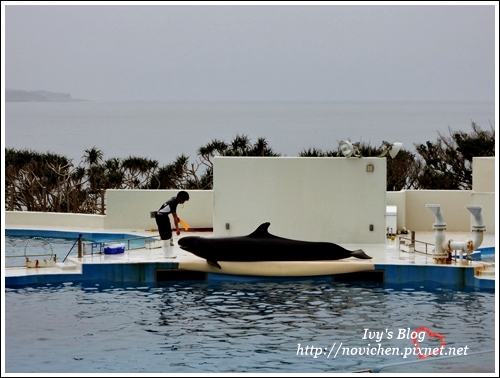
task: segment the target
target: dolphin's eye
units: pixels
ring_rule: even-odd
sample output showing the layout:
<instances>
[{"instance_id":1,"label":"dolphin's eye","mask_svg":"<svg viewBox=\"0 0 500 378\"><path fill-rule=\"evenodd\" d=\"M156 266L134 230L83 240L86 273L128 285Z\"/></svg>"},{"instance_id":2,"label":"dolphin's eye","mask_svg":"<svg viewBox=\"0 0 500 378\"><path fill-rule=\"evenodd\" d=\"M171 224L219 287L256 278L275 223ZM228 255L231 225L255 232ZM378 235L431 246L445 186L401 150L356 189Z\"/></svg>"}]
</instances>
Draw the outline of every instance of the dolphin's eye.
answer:
<instances>
[{"instance_id":1,"label":"dolphin's eye","mask_svg":"<svg viewBox=\"0 0 500 378\"><path fill-rule=\"evenodd\" d=\"M199 237L195 237L189 236L187 237L186 237L179 239L179 242L178 242L180 246L190 247L198 245Z\"/></svg>"}]
</instances>

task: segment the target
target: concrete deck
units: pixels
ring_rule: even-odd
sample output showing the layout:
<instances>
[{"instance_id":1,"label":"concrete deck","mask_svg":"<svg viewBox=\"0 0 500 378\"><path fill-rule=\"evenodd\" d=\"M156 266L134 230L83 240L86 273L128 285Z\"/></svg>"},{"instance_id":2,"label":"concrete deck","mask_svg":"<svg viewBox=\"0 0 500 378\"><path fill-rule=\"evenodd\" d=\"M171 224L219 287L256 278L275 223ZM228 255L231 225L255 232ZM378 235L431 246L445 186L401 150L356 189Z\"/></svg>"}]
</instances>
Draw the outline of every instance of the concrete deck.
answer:
<instances>
[{"instance_id":1,"label":"concrete deck","mask_svg":"<svg viewBox=\"0 0 500 378\"><path fill-rule=\"evenodd\" d=\"M174 237L174 247L148 249L144 248L129 250L119 254L86 254L82 258L68 257L64 263L59 262L53 267L34 268L18 267L8 267L4 269L6 287L42 284L54 284L73 281L107 280L125 282L154 282L172 279L188 279L193 276L175 276L173 272L183 272L183 265L204 274L203 279L260 279L255 276L230 276L222 274L203 259L181 249L177 242L180 237L195 235L211 238L212 232L189 232ZM485 289L495 289L496 272L494 263L487 263L479 261L453 261L449 264L436 264L431 254L434 242L434 232L417 232L415 236L417 251L424 251L428 242L429 254L417 253L408 253L408 246L400 243L397 236L394 241L387 239L386 244L351 244L342 246L351 250L362 248L373 260L360 260L353 258L339 260L336 264L352 260L353 264L358 261L372 262L374 266L371 273L353 277L353 280L364 280L406 284L431 281L441 285ZM106 230L106 232L133 234L141 236L158 238L157 231L139 230ZM471 238L471 233L446 233L445 239L460 242ZM485 234L481 246L496 246L495 234ZM349 272L345 275L331 273L334 280L341 280L348 277ZM92 230L97 233L104 230ZM407 238L411 235L400 235ZM73 228L66 231L75 231Z\"/></svg>"}]
</instances>

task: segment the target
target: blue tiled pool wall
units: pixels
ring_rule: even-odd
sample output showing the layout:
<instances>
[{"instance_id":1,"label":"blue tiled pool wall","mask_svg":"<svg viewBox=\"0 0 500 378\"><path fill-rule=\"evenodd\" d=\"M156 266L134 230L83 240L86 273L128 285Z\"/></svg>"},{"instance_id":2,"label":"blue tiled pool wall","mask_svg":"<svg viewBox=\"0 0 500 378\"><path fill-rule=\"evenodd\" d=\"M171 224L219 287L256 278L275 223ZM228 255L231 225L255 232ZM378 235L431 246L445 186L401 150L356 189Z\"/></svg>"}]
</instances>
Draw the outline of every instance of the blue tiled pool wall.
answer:
<instances>
[{"instance_id":1,"label":"blue tiled pool wall","mask_svg":"<svg viewBox=\"0 0 500 378\"><path fill-rule=\"evenodd\" d=\"M381 269L385 270L385 282L397 284L428 282L433 282L447 284L460 287L472 287L477 286L478 282L476 277L474 267L465 266L461 267L446 265L439 266L417 265L402 265L380 264L375 264L375 269Z\"/></svg>"},{"instance_id":2,"label":"blue tiled pool wall","mask_svg":"<svg viewBox=\"0 0 500 378\"><path fill-rule=\"evenodd\" d=\"M138 283L154 283L157 269L169 270L178 268L178 263L168 262L163 263L147 263L125 264L83 264L82 269L82 273L54 274L42 274L44 273L16 276L9 276L5 277L5 283L6 287L12 287L34 285L60 284L66 282L91 282L104 280L112 282L120 282L125 283L129 282Z\"/></svg>"},{"instance_id":3,"label":"blue tiled pool wall","mask_svg":"<svg viewBox=\"0 0 500 378\"><path fill-rule=\"evenodd\" d=\"M12 277L6 277L6 287L34 285L59 284L65 282L91 282L105 279L114 282L123 282L151 284L157 284L157 270L169 270L178 271L178 262L168 262L162 263L156 262L154 263L117 264L83 264L81 274L70 273L66 274L41 274ZM375 269L384 271L384 280L378 284L406 285L410 287L426 284L431 284L437 287L444 287L486 289L495 289L495 280L482 280L474 277L474 267L428 266L414 266L382 265L375 265ZM207 273L205 279L209 281L248 282L257 282L269 280L273 281L302 279L327 280L335 282L339 278L331 275L308 277L275 277L247 276L241 275L237 276L215 273Z\"/></svg>"}]
</instances>

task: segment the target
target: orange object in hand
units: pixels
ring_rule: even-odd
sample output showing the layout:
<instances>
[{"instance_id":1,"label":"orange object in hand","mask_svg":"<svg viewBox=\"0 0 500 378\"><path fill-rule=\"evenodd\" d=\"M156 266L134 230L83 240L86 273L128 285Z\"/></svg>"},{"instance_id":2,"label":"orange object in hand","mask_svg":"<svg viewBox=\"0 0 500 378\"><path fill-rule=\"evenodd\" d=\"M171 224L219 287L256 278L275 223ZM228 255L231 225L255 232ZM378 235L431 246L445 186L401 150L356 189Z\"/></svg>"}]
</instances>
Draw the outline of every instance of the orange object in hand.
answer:
<instances>
[{"instance_id":1,"label":"orange object in hand","mask_svg":"<svg viewBox=\"0 0 500 378\"><path fill-rule=\"evenodd\" d=\"M181 225L186 231L190 228L189 224L188 224L184 221L179 218L178 221L180 225L181 223Z\"/></svg>"}]
</instances>

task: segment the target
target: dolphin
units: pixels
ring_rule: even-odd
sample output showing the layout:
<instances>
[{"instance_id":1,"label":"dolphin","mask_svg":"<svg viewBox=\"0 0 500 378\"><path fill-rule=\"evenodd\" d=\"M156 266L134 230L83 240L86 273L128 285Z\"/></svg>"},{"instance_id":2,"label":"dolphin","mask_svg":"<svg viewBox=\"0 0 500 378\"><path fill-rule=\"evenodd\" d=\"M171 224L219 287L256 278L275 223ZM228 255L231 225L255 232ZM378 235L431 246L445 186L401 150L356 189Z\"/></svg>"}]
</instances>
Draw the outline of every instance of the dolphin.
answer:
<instances>
[{"instance_id":1,"label":"dolphin","mask_svg":"<svg viewBox=\"0 0 500 378\"><path fill-rule=\"evenodd\" d=\"M362 249L350 251L336 244L329 242L314 242L295 240L274 236L268 232L269 222L261 224L254 232L246 236L232 237L211 237L189 236L183 237L178 240L180 248L206 260L211 265L220 269L219 261L237 261L241 262L258 261L305 261L328 260L338 260L353 257L361 259L371 259Z\"/></svg>"}]
</instances>

